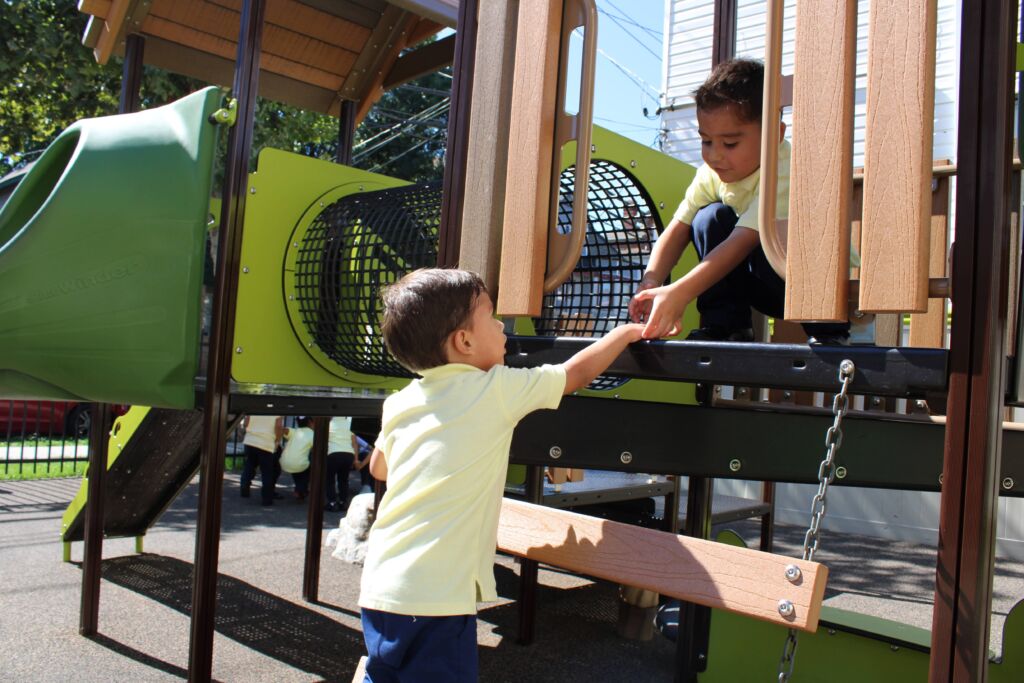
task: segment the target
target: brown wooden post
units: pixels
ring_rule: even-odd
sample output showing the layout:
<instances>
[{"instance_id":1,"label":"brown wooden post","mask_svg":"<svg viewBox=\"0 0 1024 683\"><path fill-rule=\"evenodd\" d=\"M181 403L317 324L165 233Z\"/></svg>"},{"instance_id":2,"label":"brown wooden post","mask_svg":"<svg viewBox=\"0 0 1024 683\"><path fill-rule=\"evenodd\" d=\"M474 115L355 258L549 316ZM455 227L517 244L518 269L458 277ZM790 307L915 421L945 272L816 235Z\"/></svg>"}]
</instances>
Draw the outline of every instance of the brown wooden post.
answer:
<instances>
[{"instance_id":1,"label":"brown wooden post","mask_svg":"<svg viewBox=\"0 0 1024 683\"><path fill-rule=\"evenodd\" d=\"M345 165L351 165L354 132L356 127L357 103L351 100L343 100L340 106L338 144L335 158L337 163Z\"/></svg>"},{"instance_id":2,"label":"brown wooden post","mask_svg":"<svg viewBox=\"0 0 1024 683\"><path fill-rule=\"evenodd\" d=\"M956 215L957 235L953 267L953 317L949 364L951 368L940 510L938 555L929 680L933 683L952 681L985 681L987 667L1002 409L1004 391L1007 258L1005 251L1009 213L1014 51L1015 2L1007 0L980 0L963 4L961 38Z\"/></svg>"},{"instance_id":3,"label":"brown wooden post","mask_svg":"<svg viewBox=\"0 0 1024 683\"><path fill-rule=\"evenodd\" d=\"M737 0L715 0L713 20L712 67L723 61L731 60L735 55L737 32Z\"/></svg>"},{"instance_id":4,"label":"brown wooden post","mask_svg":"<svg viewBox=\"0 0 1024 683\"><path fill-rule=\"evenodd\" d=\"M122 80L119 104L119 113L125 113L138 111L140 107L140 91L144 61L143 56L144 52L145 40L140 34L129 34L126 38Z\"/></svg>"},{"instance_id":5,"label":"brown wooden post","mask_svg":"<svg viewBox=\"0 0 1024 683\"><path fill-rule=\"evenodd\" d=\"M245 0L242 6L233 93L237 100L237 120L229 132L226 171L223 185L220 224L221 235L217 256L215 292L204 408L201 450L200 484L189 653L189 681L211 681L224 466L235 317L243 224L259 71L261 43L266 0Z\"/></svg>"},{"instance_id":6,"label":"brown wooden post","mask_svg":"<svg viewBox=\"0 0 1024 683\"><path fill-rule=\"evenodd\" d=\"M316 417L314 421L314 441L310 455L307 527L302 593L304 599L315 603L318 599L319 570L321 554L321 540L323 528L325 464L327 455L330 417Z\"/></svg>"},{"instance_id":7,"label":"brown wooden post","mask_svg":"<svg viewBox=\"0 0 1024 683\"><path fill-rule=\"evenodd\" d=\"M79 633L91 637L98 632L98 621L104 524L104 484L106 476L110 417L110 404L98 403L91 406L92 414L90 424L89 447L89 463L87 473L87 501L85 509L83 567Z\"/></svg>"},{"instance_id":8,"label":"brown wooden post","mask_svg":"<svg viewBox=\"0 0 1024 683\"><path fill-rule=\"evenodd\" d=\"M454 267L458 265L461 234L461 213L465 194L467 149L470 131L470 110L474 68L473 59L477 36L477 0L463 0L459 5L459 10L453 67L453 77L445 162L437 263L438 267Z\"/></svg>"}]
</instances>

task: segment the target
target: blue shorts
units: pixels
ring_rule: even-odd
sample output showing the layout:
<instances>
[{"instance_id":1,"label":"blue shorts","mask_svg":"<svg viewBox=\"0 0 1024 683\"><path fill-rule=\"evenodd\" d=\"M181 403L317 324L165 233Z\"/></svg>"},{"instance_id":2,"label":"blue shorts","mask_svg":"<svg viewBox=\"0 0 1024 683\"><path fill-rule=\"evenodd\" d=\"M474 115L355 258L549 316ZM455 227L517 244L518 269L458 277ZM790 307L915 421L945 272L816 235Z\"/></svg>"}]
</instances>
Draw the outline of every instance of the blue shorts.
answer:
<instances>
[{"instance_id":1,"label":"blue shorts","mask_svg":"<svg viewBox=\"0 0 1024 683\"><path fill-rule=\"evenodd\" d=\"M368 655L365 683L476 683L478 676L478 665L476 615L466 615L431 617L402 615L363 608L361 612L363 632Z\"/></svg>"}]
</instances>

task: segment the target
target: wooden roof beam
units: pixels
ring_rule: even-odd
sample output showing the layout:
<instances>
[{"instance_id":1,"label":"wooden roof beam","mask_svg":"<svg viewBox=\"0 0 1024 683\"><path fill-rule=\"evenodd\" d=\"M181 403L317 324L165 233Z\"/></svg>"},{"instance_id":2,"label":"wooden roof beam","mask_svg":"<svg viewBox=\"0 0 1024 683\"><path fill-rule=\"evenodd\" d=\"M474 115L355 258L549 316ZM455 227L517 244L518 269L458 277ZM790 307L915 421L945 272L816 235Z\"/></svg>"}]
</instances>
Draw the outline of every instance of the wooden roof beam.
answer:
<instances>
[{"instance_id":1,"label":"wooden roof beam","mask_svg":"<svg viewBox=\"0 0 1024 683\"><path fill-rule=\"evenodd\" d=\"M341 100L351 100L358 103L356 126L361 121L372 106L384 92L382 86L386 75L390 73L401 51L408 46L408 38L419 17L389 4L371 34L364 49L353 66L339 91L339 99L330 114L339 115Z\"/></svg>"},{"instance_id":2,"label":"wooden roof beam","mask_svg":"<svg viewBox=\"0 0 1024 683\"><path fill-rule=\"evenodd\" d=\"M455 38L454 34L401 56L396 61L382 83L382 89L386 91L452 64L454 58Z\"/></svg>"},{"instance_id":3,"label":"wooden roof beam","mask_svg":"<svg viewBox=\"0 0 1024 683\"><path fill-rule=\"evenodd\" d=\"M110 57L123 41L126 33L132 32L140 27L152 4L153 0L111 0L108 4L110 9L105 13L102 27L95 42L94 55L97 62L101 64L106 64ZM100 3L92 2L80 2L80 9L87 5L97 11L101 11ZM95 34L89 26L86 31L86 40Z\"/></svg>"}]
</instances>

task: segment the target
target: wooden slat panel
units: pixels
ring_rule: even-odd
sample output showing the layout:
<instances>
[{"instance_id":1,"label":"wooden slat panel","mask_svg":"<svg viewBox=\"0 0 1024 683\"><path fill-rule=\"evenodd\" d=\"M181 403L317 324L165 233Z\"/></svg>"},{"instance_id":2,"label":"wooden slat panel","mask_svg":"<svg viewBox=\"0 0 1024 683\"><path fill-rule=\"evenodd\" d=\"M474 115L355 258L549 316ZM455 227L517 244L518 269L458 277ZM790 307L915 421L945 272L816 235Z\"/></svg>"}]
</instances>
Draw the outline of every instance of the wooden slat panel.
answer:
<instances>
[{"instance_id":1,"label":"wooden slat panel","mask_svg":"<svg viewBox=\"0 0 1024 683\"><path fill-rule=\"evenodd\" d=\"M357 53L268 22L264 25L263 44L263 54L277 56L300 65L309 66L326 73L345 76L356 60ZM150 15L235 43L238 33L238 12L201 0L180 0L175 3L154 6Z\"/></svg>"},{"instance_id":2,"label":"wooden slat panel","mask_svg":"<svg viewBox=\"0 0 1024 683\"><path fill-rule=\"evenodd\" d=\"M701 604L808 631L816 630L828 572L827 568L820 564L606 520L518 501L503 499L497 547L503 551L584 574ZM781 599L789 600L796 609L791 617L784 619L777 610ZM795 584L785 578L786 565L797 565L803 576Z\"/></svg>"},{"instance_id":3,"label":"wooden slat panel","mask_svg":"<svg viewBox=\"0 0 1024 683\"><path fill-rule=\"evenodd\" d=\"M860 308L865 311L924 312L928 307L927 293L929 254L935 67L936 0L905 0L901 2L872 2L869 21L867 107L865 127L865 190L860 299Z\"/></svg>"},{"instance_id":4,"label":"wooden slat panel","mask_svg":"<svg viewBox=\"0 0 1024 683\"><path fill-rule=\"evenodd\" d=\"M562 3L556 0L521 0L519 9L509 137L510 145L507 172L502 248L497 310L498 315L540 315L547 244L547 226L550 199L560 34Z\"/></svg>"},{"instance_id":5,"label":"wooden slat panel","mask_svg":"<svg viewBox=\"0 0 1024 683\"><path fill-rule=\"evenodd\" d=\"M850 227L850 197L852 189L852 138L855 50L856 0L805 0L797 5L793 106L792 170L787 251L785 318L794 320L846 321L847 315Z\"/></svg>"},{"instance_id":6,"label":"wooden slat panel","mask_svg":"<svg viewBox=\"0 0 1024 683\"><path fill-rule=\"evenodd\" d=\"M509 0L491 0L481 4L478 11L478 35L487 37L477 41L474 59L474 79L471 99L470 136L467 152L465 197L463 206L460 248L460 267L480 274L490 291L497 292L505 197L506 175L510 138L493 133L509 129L513 77L516 16L516 3Z\"/></svg>"},{"instance_id":7,"label":"wooden slat panel","mask_svg":"<svg viewBox=\"0 0 1024 683\"><path fill-rule=\"evenodd\" d=\"M208 53L234 60L237 48L233 42L150 14L143 24L143 33L181 44L191 46ZM335 90L340 87L342 80L341 76L293 62L273 54L262 54L261 59L261 69L276 73L307 83L328 89Z\"/></svg>"},{"instance_id":8,"label":"wooden slat panel","mask_svg":"<svg viewBox=\"0 0 1024 683\"><path fill-rule=\"evenodd\" d=\"M401 50L406 46L412 28L417 20L415 16L390 5L382 15L368 39L368 49L361 52L339 91L340 98L337 104L340 109L340 99L352 100L358 103L356 122L361 121L371 107L383 93L382 82L396 61Z\"/></svg>"},{"instance_id":9,"label":"wooden slat panel","mask_svg":"<svg viewBox=\"0 0 1024 683\"><path fill-rule=\"evenodd\" d=\"M132 0L114 0L105 18L104 25L94 50L94 55L97 62L101 64L106 64L116 45Z\"/></svg>"},{"instance_id":10,"label":"wooden slat panel","mask_svg":"<svg viewBox=\"0 0 1024 683\"><path fill-rule=\"evenodd\" d=\"M355 52L362 52L371 31L364 26L345 19L335 14L317 9L297 0L268 0L266 11L266 22ZM206 0L206 4L216 5L233 11L236 16L233 26L237 37L238 16L241 8L241 0ZM339 5L333 0L327 0L335 6ZM172 0L174 4L182 0Z\"/></svg>"},{"instance_id":11,"label":"wooden slat panel","mask_svg":"<svg viewBox=\"0 0 1024 683\"><path fill-rule=\"evenodd\" d=\"M950 180L948 176L935 178L936 190L931 193L930 210L930 243L928 273L929 277L945 277L946 271L950 201ZM910 321L909 346L914 347L943 348L945 344L946 320L946 299L928 299L927 312L913 314Z\"/></svg>"}]
</instances>

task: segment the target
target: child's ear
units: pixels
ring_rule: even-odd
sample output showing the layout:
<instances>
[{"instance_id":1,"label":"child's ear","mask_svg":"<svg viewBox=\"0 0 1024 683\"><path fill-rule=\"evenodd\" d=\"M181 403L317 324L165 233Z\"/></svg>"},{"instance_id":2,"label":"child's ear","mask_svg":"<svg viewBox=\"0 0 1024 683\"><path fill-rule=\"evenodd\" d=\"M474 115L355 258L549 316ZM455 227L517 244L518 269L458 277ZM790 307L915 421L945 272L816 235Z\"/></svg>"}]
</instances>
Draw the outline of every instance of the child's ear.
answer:
<instances>
[{"instance_id":1,"label":"child's ear","mask_svg":"<svg viewBox=\"0 0 1024 683\"><path fill-rule=\"evenodd\" d=\"M456 352L465 355L472 353L472 344L471 335L467 329L458 329L452 333L451 340L453 346Z\"/></svg>"}]
</instances>

